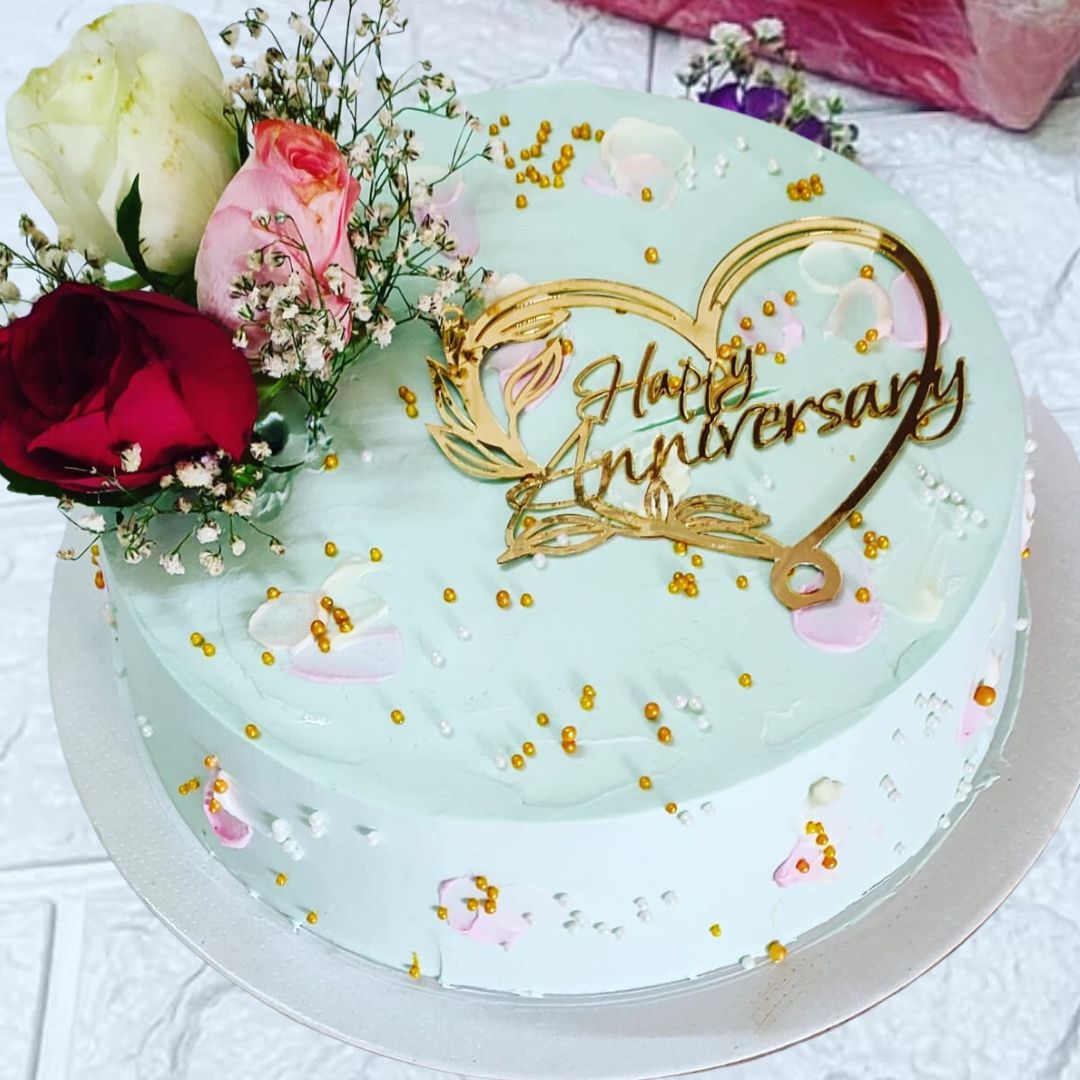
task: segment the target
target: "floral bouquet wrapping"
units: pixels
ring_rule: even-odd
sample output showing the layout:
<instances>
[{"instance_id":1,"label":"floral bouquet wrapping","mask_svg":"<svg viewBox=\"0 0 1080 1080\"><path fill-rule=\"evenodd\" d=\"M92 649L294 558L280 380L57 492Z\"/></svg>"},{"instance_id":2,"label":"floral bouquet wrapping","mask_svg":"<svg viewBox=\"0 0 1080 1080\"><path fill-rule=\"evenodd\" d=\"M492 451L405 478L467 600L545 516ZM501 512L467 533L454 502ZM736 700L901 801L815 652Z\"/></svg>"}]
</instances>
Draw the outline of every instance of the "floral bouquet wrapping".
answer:
<instances>
[{"instance_id":1,"label":"floral bouquet wrapping","mask_svg":"<svg viewBox=\"0 0 1080 1080\"><path fill-rule=\"evenodd\" d=\"M54 496L91 545L101 533L112 532L128 562L154 557L169 574L185 573L192 547L206 572L221 573L225 545L238 557L254 535L283 552L266 523L294 469L337 467L322 425L344 372L390 342L395 326L414 317L436 321L447 301L466 302L479 282L457 171L479 156L501 159L503 151L459 105L452 83L425 62L392 79L383 68L383 47L405 25L391 0L381 0L376 16L357 16L352 1L333 38L327 28L334 0L309 0L307 11L274 28L264 10L252 7L221 33L228 46L258 41L256 57L232 56L233 76L226 81L196 20L164 4L123 6L83 28L53 65L32 72L6 107L7 133L13 159L60 229L55 240L24 215L20 243L0 248L0 472L15 491ZM425 164L410 119L421 114L458 129L449 160ZM162 514L185 522L162 548L149 525Z\"/></svg>"},{"instance_id":2,"label":"floral bouquet wrapping","mask_svg":"<svg viewBox=\"0 0 1080 1080\"><path fill-rule=\"evenodd\" d=\"M1009 128L1026 129L1036 122L1080 53L1080 6L1069 0L1033 4L1019 0L872 0L681 0L578 0L624 16L659 25L691 36L706 37L714 24L724 22L748 23L766 16L779 16L799 43L800 56L809 68L862 86L993 121Z\"/></svg>"}]
</instances>

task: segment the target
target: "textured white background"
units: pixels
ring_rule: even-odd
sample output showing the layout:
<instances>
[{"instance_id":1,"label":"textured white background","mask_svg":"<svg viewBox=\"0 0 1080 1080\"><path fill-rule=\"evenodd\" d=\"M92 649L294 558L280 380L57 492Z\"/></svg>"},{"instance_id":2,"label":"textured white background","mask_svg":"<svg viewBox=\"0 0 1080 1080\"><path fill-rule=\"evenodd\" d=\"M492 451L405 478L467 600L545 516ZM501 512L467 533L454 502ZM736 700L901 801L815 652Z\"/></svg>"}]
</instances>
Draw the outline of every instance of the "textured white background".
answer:
<instances>
[{"instance_id":1,"label":"textured white background","mask_svg":"<svg viewBox=\"0 0 1080 1080\"><path fill-rule=\"evenodd\" d=\"M70 784L52 722L45 668L47 601L61 520L52 507L0 492L0 987L0 1080L154 1080L225 1077L235 1080L353 1080L359 1078L435 1080L435 1074L389 1062L335 1043L281 1017L213 973L170 936L119 879L98 842ZM853 90L846 94L860 125L863 163L912 199L942 227L966 260L997 312L1028 390L1041 393L1080 447L1080 79L1075 79L1035 133L1017 135ZM940 966L903 993L842 1028L775 1057L734 1068L724 1080L851 1080L1059 1080L1080 1076L1080 809L1074 810L1030 876L988 925ZM567 77L663 93L674 92L673 69L688 45L676 37L549 0L403 0L413 25L405 53L435 58L467 90ZM6 99L30 67L50 62L77 28L103 12L109 0L0 0L0 98ZM19 209L36 210L4 148L0 148L0 226L10 239ZM212 35L242 6L233 0L173 0L197 14ZM276 17L288 14L284 0L261 0Z\"/></svg>"}]
</instances>

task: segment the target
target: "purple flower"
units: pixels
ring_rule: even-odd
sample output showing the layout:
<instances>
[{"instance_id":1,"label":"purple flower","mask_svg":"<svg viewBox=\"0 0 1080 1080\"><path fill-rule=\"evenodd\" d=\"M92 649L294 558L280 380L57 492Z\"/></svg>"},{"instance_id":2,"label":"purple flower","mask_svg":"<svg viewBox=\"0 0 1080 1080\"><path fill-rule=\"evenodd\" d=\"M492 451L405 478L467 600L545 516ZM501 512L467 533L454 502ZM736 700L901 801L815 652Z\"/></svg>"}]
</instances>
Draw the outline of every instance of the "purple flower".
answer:
<instances>
[{"instance_id":1,"label":"purple flower","mask_svg":"<svg viewBox=\"0 0 1080 1080\"><path fill-rule=\"evenodd\" d=\"M790 96L779 87L764 85L745 88L737 81L732 81L699 94L699 99L703 104L727 109L766 122L783 125L791 104ZM793 132L827 148L832 144L826 123L812 115L808 115L790 127Z\"/></svg>"}]
</instances>

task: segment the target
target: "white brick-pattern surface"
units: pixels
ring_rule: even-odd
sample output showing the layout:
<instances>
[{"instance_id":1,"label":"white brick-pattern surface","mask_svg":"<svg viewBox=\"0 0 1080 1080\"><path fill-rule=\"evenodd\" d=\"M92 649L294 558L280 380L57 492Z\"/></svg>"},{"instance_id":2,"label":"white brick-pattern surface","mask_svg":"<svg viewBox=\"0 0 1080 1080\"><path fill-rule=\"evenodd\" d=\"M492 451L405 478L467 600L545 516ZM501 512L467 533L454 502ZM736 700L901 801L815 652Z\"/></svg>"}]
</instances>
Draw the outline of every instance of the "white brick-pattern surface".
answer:
<instances>
[{"instance_id":1,"label":"white brick-pattern surface","mask_svg":"<svg viewBox=\"0 0 1080 1080\"><path fill-rule=\"evenodd\" d=\"M436 1074L383 1060L320 1036L264 1007L205 966L164 929L122 882L104 854L70 784L51 717L45 668L48 597L61 520L52 506L0 492L0 1053L0 1080L181 1080L228 1076L232 1080L435 1080ZM997 312L1026 386L1042 395L1080 447L1080 102L1075 78L1037 130L1016 135L859 91L844 91L860 125L864 164L906 194L944 229L972 269ZM1019 890L975 937L909 989L842 1028L771 1058L737 1067L724 1080L1028 1080L1080 1078L1080 812L1074 810ZM676 92L672 73L689 44L669 35L550 0L403 0L412 24L402 58L431 56L467 90L571 77L662 93ZM4 0L0 6L0 98L6 99L30 67L50 61L77 28L103 12L109 0ZM10 239L19 210L40 211L0 146L0 229ZM243 0L173 0L197 15L211 35L239 12ZM274 17L284 19L291 5L281 0L261 0Z\"/></svg>"}]
</instances>

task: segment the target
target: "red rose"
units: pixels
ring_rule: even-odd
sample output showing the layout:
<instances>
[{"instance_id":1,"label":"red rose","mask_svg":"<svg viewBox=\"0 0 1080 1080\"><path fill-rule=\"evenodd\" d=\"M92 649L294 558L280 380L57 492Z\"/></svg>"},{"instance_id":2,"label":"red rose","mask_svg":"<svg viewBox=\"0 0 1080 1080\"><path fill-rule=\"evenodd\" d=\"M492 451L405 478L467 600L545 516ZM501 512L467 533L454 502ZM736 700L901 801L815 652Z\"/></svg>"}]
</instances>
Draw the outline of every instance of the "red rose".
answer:
<instances>
[{"instance_id":1,"label":"red rose","mask_svg":"<svg viewBox=\"0 0 1080 1080\"><path fill-rule=\"evenodd\" d=\"M233 347L229 334L193 308L170 298L146 292L111 292L91 285L65 284L39 299L27 315L0 329L0 470L16 488L84 493L107 490L114 474L128 490L152 483L171 470L176 461L219 448L240 459L248 448L257 409L257 390L246 358ZM142 449L137 470L123 474L120 454L135 443Z\"/></svg>"}]
</instances>

